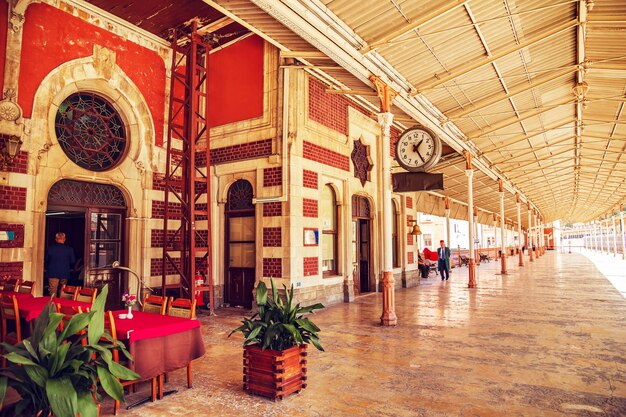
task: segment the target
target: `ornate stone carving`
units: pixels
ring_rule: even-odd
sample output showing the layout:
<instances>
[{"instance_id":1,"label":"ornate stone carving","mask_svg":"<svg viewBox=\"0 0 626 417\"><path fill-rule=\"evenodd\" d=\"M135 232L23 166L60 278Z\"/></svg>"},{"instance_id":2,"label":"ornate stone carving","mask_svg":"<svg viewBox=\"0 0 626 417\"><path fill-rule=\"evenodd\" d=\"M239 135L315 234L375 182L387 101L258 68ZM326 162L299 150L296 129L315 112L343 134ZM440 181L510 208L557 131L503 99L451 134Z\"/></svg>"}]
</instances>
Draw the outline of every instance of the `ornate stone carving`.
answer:
<instances>
[{"instance_id":1,"label":"ornate stone carving","mask_svg":"<svg viewBox=\"0 0 626 417\"><path fill-rule=\"evenodd\" d=\"M3 98L0 102L0 120L3 120L15 122L20 119L22 113L21 109L17 103L15 103L15 92L13 88L9 88L4 91Z\"/></svg>"},{"instance_id":2,"label":"ornate stone carving","mask_svg":"<svg viewBox=\"0 0 626 417\"><path fill-rule=\"evenodd\" d=\"M363 144L359 138L358 140L354 141L354 148L351 154L351 158L354 166L354 176L360 179L362 186L365 186L365 184L370 178L370 173L372 169L373 165L370 155L369 146Z\"/></svg>"}]
</instances>

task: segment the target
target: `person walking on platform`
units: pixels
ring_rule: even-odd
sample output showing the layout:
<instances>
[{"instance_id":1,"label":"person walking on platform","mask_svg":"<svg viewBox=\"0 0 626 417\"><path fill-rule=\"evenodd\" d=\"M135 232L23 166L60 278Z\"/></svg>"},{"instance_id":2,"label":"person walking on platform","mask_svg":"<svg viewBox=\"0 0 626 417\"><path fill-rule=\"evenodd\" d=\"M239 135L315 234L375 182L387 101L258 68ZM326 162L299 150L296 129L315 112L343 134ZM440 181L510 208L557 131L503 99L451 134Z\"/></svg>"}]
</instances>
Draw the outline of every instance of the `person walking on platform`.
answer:
<instances>
[{"instance_id":1,"label":"person walking on platform","mask_svg":"<svg viewBox=\"0 0 626 417\"><path fill-rule=\"evenodd\" d=\"M437 251L438 257L438 270L440 274L442 280L444 280L444 272L445 274L445 279L448 280L450 271L450 257L451 253L449 248L445 246L444 240L440 240L440 246Z\"/></svg>"},{"instance_id":2,"label":"person walking on platform","mask_svg":"<svg viewBox=\"0 0 626 417\"><path fill-rule=\"evenodd\" d=\"M44 263L48 280L48 284L49 294L53 296L58 296L58 289L67 283L70 276L70 272L76 261L74 251L71 247L65 245L66 237L65 233L60 232L55 234L55 242L47 248L45 255Z\"/></svg>"}]
</instances>

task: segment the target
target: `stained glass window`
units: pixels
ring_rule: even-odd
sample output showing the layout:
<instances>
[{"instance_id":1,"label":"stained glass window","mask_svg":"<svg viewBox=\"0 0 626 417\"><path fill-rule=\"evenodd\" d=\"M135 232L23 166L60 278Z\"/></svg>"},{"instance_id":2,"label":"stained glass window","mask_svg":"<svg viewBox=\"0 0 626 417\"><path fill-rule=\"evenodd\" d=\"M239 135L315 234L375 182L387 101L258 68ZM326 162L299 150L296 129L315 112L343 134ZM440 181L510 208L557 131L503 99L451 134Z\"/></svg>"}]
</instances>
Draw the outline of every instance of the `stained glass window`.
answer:
<instances>
[{"instance_id":1,"label":"stained glass window","mask_svg":"<svg viewBox=\"0 0 626 417\"><path fill-rule=\"evenodd\" d=\"M126 131L120 115L106 99L94 93L81 92L70 95L62 102L58 109L55 121L55 129L58 142L68 158L81 167L93 171L104 171L112 168L120 162L124 155L127 145Z\"/></svg>"}]
</instances>

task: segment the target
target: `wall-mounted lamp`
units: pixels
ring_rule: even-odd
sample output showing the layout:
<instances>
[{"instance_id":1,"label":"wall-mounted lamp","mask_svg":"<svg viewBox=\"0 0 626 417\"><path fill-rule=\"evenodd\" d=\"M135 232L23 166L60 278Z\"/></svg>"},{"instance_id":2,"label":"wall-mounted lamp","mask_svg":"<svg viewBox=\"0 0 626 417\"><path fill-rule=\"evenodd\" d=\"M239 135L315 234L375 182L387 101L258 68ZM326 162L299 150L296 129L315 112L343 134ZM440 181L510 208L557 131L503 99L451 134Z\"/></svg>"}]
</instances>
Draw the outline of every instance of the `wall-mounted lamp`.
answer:
<instances>
[{"instance_id":1,"label":"wall-mounted lamp","mask_svg":"<svg viewBox=\"0 0 626 417\"><path fill-rule=\"evenodd\" d=\"M20 150L22 143L21 139L17 136L11 136L5 137L4 143L0 151L0 161L3 171L7 171L8 167L12 165L14 160L18 154Z\"/></svg>"},{"instance_id":2,"label":"wall-mounted lamp","mask_svg":"<svg viewBox=\"0 0 626 417\"><path fill-rule=\"evenodd\" d=\"M415 235L421 235L422 233L418 224L416 220L410 220L409 222L411 227L412 224L412 229L410 233L408 234Z\"/></svg>"}]
</instances>

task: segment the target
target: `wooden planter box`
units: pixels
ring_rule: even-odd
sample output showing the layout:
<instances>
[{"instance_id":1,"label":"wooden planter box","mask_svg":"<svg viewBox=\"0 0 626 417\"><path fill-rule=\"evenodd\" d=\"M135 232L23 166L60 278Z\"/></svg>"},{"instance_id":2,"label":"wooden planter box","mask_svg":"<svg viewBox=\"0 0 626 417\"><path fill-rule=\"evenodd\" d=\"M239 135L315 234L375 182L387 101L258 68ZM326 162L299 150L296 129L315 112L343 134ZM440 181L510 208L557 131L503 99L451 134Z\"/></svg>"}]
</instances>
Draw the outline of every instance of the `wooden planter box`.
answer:
<instances>
[{"instance_id":1,"label":"wooden planter box","mask_svg":"<svg viewBox=\"0 0 626 417\"><path fill-rule=\"evenodd\" d=\"M263 350L257 345L245 346L243 354L243 387L246 392L267 397L276 400L282 400L288 395L306 388L307 356L307 344L280 351Z\"/></svg>"}]
</instances>

